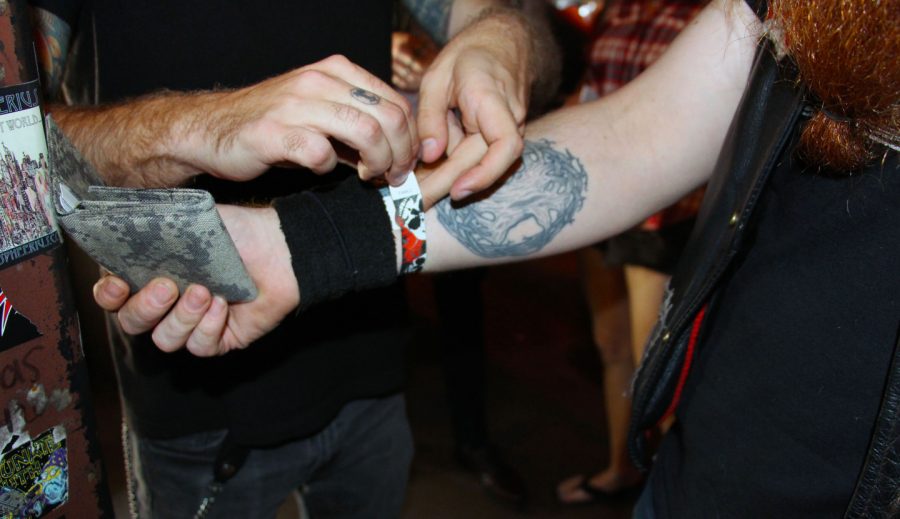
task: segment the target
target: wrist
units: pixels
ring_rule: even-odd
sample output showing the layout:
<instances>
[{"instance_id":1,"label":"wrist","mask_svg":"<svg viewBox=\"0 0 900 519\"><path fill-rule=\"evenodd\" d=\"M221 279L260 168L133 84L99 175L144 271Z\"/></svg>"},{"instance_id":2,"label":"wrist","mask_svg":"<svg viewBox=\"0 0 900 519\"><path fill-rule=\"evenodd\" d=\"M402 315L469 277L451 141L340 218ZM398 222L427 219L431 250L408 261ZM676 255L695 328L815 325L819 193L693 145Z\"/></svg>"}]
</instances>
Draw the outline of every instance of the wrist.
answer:
<instances>
[{"instance_id":1,"label":"wrist","mask_svg":"<svg viewBox=\"0 0 900 519\"><path fill-rule=\"evenodd\" d=\"M503 56L510 65L510 70L515 70L529 95L531 107L540 109L549 102L557 90L561 72L560 51L545 18L534 13L527 13L519 8L495 6L484 9L471 25L478 25L485 37L490 50L496 51L503 49Z\"/></svg>"},{"instance_id":2,"label":"wrist","mask_svg":"<svg viewBox=\"0 0 900 519\"><path fill-rule=\"evenodd\" d=\"M277 280L277 283L267 283L261 285L267 288L271 286L272 291L278 293L273 295L273 300L278 301L287 308L295 308L299 306L301 298L299 283L293 270L291 253L287 243L277 211L271 207L262 207L258 208L240 208L250 213L244 219L251 224L247 228L249 240L261 239L260 243L250 245L256 250L246 251L248 255L257 255L261 260L261 270L267 278ZM251 271L251 277L255 273L255 269Z\"/></svg>"},{"instance_id":3,"label":"wrist","mask_svg":"<svg viewBox=\"0 0 900 519\"><path fill-rule=\"evenodd\" d=\"M301 294L300 308L304 309L314 304L360 290L388 285L397 279L395 243L388 217L377 189L361 182L355 177L349 177L338 184L303 192L275 200L273 207L277 213L289 252L293 271Z\"/></svg>"},{"instance_id":4,"label":"wrist","mask_svg":"<svg viewBox=\"0 0 900 519\"><path fill-rule=\"evenodd\" d=\"M229 99L234 91L200 91L196 92L171 94L177 99L179 105L168 125L165 138L160 140L158 152L170 157L181 164L183 169L197 174L202 172L216 173L214 160L231 141L236 130L232 117L227 113L237 101Z\"/></svg>"},{"instance_id":5,"label":"wrist","mask_svg":"<svg viewBox=\"0 0 900 519\"><path fill-rule=\"evenodd\" d=\"M183 184L186 180L200 171L183 157L175 144L178 140L170 125L174 123L184 103L180 94L165 92L123 103L95 106L70 107L57 105L50 108L54 119L66 135L95 167L108 185L124 187L169 187Z\"/></svg>"}]
</instances>

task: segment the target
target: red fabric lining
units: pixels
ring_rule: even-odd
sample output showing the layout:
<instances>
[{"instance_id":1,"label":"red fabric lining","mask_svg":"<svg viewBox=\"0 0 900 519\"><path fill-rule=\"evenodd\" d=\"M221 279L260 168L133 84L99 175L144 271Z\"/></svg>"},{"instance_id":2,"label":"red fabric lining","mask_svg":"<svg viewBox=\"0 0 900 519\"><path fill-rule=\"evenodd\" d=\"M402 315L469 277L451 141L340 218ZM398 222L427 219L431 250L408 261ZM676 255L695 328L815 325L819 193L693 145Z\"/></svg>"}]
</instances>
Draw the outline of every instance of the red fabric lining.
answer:
<instances>
[{"instance_id":1,"label":"red fabric lining","mask_svg":"<svg viewBox=\"0 0 900 519\"><path fill-rule=\"evenodd\" d=\"M680 400L681 396L692 362L701 326L708 306L704 305L699 311L693 322L691 333L687 347L684 363L682 367L672 401L663 415L657 423L658 426L667 420L673 414Z\"/></svg>"}]
</instances>

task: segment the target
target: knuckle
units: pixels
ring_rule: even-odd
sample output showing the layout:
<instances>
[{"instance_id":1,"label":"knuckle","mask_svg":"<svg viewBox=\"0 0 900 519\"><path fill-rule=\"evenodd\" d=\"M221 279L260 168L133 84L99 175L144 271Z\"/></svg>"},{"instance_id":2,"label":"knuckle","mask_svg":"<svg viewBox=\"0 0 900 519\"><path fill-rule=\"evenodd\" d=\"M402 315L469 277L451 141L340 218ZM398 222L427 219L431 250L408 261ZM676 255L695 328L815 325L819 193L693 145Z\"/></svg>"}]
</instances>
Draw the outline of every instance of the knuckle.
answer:
<instances>
[{"instance_id":1,"label":"knuckle","mask_svg":"<svg viewBox=\"0 0 900 519\"><path fill-rule=\"evenodd\" d=\"M512 113L515 120L517 124L521 124L525 121L527 114L527 110L523 104L517 102L512 105Z\"/></svg>"},{"instance_id":2,"label":"knuckle","mask_svg":"<svg viewBox=\"0 0 900 519\"><path fill-rule=\"evenodd\" d=\"M352 126L358 122L362 114L360 110L342 103L333 103L332 106L334 112L334 116L340 121Z\"/></svg>"},{"instance_id":3,"label":"knuckle","mask_svg":"<svg viewBox=\"0 0 900 519\"><path fill-rule=\"evenodd\" d=\"M186 346L190 352L196 356L203 357L210 357L218 354L218 341L217 328L214 323L201 323L190 336L187 341Z\"/></svg>"},{"instance_id":4,"label":"knuckle","mask_svg":"<svg viewBox=\"0 0 900 519\"><path fill-rule=\"evenodd\" d=\"M303 151L303 155L307 164L313 169L320 168L324 168L330 164L334 151L325 139L321 140L316 139L308 142Z\"/></svg>"},{"instance_id":5,"label":"knuckle","mask_svg":"<svg viewBox=\"0 0 900 519\"><path fill-rule=\"evenodd\" d=\"M382 116L384 120L384 124L386 128L393 132L401 132L407 130L407 119L405 114L401 108L395 105L389 105L385 107Z\"/></svg>"},{"instance_id":6,"label":"knuckle","mask_svg":"<svg viewBox=\"0 0 900 519\"><path fill-rule=\"evenodd\" d=\"M516 138L510 139L510 152L514 159L515 158L520 157L524 150L524 141L522 137L516 134Z\"/></svg>"},{"instance_id":7,"label":"knuckle","mask_svg":"<svg viewBox=\"0 0 900 519\"><path fill-rule=\"evenodd\" d=\"M152 334L152 341L157 347L159 349L165 352L171 352L177 350L179 346L170 336L170 335L158 327Z\"/></svg>"},{"instance_id":8,"label":"knuckle","mask_svg":"<svg viewBox=\"0 0 900 519\"><path fill-rule=\"evenodd\" d=\"M142 304L131 305L126 313L126 317L131 321L132 326L149 328L153 324L159 321L165 314L168 310L158 307L155 303L146 303Z\"/></svg>"},{"instance_id":9,"label":"knuckle","mask_svg":"<svg viewBox=\"0 0 900 519\"><path fill-rule=\"evenodd\" d=\"M128 323L131 330L127 333L136 334L144 333L150 330L162 320L160 316L152 315L148 312L134 312L130 315L126 315L125 319Z\"/></svg>"},{"instance_id":10,"label":"knuckle","mask_svg":"<svg viewBox=\"0 0 900 519\"><path fill-rule=\"evenodd\" d=\"M331 65L344 66L352 63L345 55L337 53L326 58L323 62Z\"/></svg>"},{"instance_id":11,"label":"knuckle","mask_svg":"<svg viewBox=\"0 0 900 519\"><path fill-rule=\"evenodd\" d=\"M291 131L284 134L282 138L282 144L286 153L291 154L300 152L306 148L308 139L304 133L299 131Z\"/></svg>"},{"instance_id":12,"label":"knuckle","mask_svg":"<svg viewBox=\"0 0 900 519\"><path fill-rule=\"evenodd\" d=\"M356 125L356 130L366 145L371 146L379 144L384 137L382 127L376 119L370 116L362 117L362 115Z\"/></svg>"},{"instance_id":13,"label":"knuckle","mask_svg":"<svg viewBox=\"0 0 900 519\"><path fill-rule=\"evenodd\" d=\"M369 90L373 92L377 92L381 90L386 86L382 80L370 74L369 72L354 64L353 66L361 73L364 74L366 85Z\"/></svg>"},{"instance_id":14,"label":"knuckle","mask_svg":"<svg viewBox=\"0 0 900 519\"><path fill-rule=\"evenodd\" d=\"M217 354L215 347L205 342L205 340L195 340L193 336L187 341L186 347L191 354L198 357L211 357Z\"/></svg>"},{"instance_id":15,"label":"knuckle","mask_svg":"<svg viewBox=\"0 0 900 519\"><path fill-rule=\"evenodd\" d=\"M329 75L323 72L315 69L304 69L298 73L294 81L295 81L296 87L301 90L308 90L317 89L325 86L330 79Z\"/></svg>"},{"instance_id":16,"label":"knuckle","mask_svg":"<svg viewBox=\"0 0 900 519\"><path fill-rule=\"evenodd\" d=\"M126 334L133 335L141 333L146 330L136 324L131 313L131 312L126 309L118 312L116 318L121 328Z\"/></svg>"}]
</instances>

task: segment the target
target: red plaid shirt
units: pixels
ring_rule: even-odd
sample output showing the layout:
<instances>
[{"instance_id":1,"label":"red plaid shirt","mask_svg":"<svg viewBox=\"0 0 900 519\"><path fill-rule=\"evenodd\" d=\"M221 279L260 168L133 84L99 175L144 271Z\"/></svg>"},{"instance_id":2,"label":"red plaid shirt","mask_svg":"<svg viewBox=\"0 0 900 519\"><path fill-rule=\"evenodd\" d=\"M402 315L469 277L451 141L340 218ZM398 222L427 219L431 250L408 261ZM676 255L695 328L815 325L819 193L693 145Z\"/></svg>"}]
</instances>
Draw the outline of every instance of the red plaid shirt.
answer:
<instances>
[{"instance_id":1,"label":"red plaid shirt","mask_svg":"<svg viewBox=\"0 0 900 519\"><path fill-rule=\"evenodd\" d=\"M594 34L588 58L588 77L581 98L585 101L609 94L636 77L659 57L671 42L702 8L706 1L676 0L612 0L595 25ZM695 215L702 200L703 192L700 188L669 208L650 217L639 227L643 230L657 230Z\"/></svg>"}]
</instances>

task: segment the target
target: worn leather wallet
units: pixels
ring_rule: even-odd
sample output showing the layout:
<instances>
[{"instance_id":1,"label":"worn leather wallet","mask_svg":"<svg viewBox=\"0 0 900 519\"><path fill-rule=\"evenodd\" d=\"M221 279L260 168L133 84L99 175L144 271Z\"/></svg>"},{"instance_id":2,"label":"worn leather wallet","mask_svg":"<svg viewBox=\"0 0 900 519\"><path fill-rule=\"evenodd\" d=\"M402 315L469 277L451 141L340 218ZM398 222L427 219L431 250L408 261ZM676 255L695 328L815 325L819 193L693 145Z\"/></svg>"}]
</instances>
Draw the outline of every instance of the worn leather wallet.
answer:
<instances>
[{"instance_id":1,"label":"worn leather wallet","mask_svg":"<svg viewBox=\"0 0 900 519\"><path fill-rule=\"evenodd\" d=\"M190 283L200 284L231 302L247 301L256 298L257 290L249 276L208 192L195 189L138 189L107 187L93 168L64 135L49 115L46 120L53 203L59 223L71 238L94 260L112 273L125 279L133 290L139 289L156 277L167 277L176 282L182 293Z\"/></svg>"}]
</instances>

